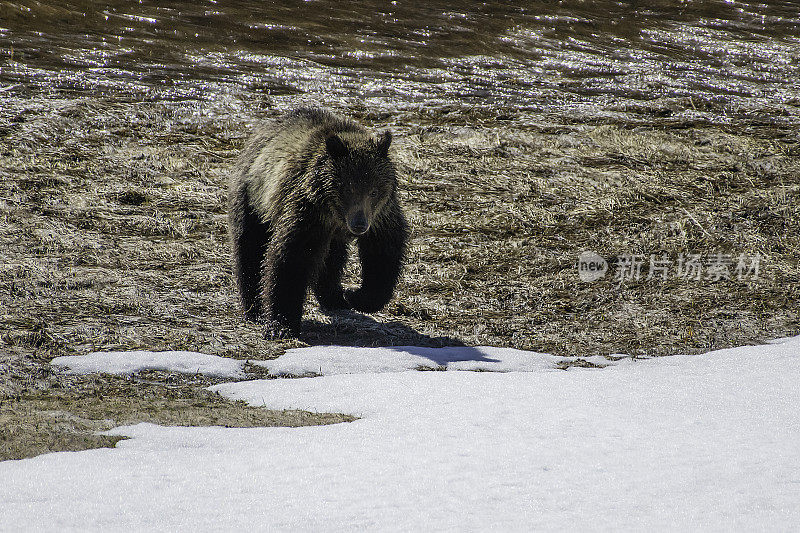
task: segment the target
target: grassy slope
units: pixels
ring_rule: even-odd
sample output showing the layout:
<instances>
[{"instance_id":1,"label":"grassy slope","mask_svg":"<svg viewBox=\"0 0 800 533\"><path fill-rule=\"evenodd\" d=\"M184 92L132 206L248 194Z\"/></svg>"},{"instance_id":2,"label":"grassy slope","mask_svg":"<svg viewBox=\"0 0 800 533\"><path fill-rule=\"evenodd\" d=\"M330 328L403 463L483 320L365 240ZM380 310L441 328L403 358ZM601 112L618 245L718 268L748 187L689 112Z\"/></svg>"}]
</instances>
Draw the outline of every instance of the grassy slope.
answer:
<instances>
[{"instance_id":1,"label":"grassy slope","mask_svg":"<svg viewBox=\"0 0 800 533\"><path fill-rule=\"evenodd\" d=\"M267 342L256 326L242 323L232 282L226 238L225 170L247 133L246 120L232 116L208 117L192 103L129 103L91 99L7 98L0 110L0 390L6 428L15 419L16 435L5 429L6 457L20 457L60 446L21 447L52 407L108 393L117 398L138 397L141 382L108 379L72 382L52 373L46 363L53 356L98 350L185 349L240 358L267 358L304 343L505 345L567 355L625 353L692 353L800 333L800 216L800 147L791 132L766 126L735 129L662 120L644 110L641 125L568 121L511 111L500 119L452 111L430 115L371 116L362 110L350 111L372 128L392 127L396 134L394 152L402 174L403 198L414 227L411 254L397 297L383 313L370 317L349 313L328 317L308 305L306 332L299 341ZM758 282L684 280L580 283L575 266L578 254L589 248L610 259L623 253L666 254L674 261L680 253L762 254L761 273ZM141 406L105 417L128 423L137 419L173 422L169 413L178 404L162 403L159 416L130 418ZM200 382L180 388L179 401L206 401ZM89 411L75 415L87 420L103 415ZM162 399L167 397L166 380L160 379ZM195 423L226 423L209 421L198 413Z\"/></svg>"}]
</instances>

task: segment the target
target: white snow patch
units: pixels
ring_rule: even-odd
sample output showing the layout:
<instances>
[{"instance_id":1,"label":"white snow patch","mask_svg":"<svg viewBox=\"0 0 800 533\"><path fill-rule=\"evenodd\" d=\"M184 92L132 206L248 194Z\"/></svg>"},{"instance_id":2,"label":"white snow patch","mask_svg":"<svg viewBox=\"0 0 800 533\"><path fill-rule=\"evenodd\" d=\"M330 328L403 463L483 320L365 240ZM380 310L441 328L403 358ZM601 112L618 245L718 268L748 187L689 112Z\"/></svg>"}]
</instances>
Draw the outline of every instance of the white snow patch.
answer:
<instances>
[{"instance_id":1,"label":"white snow patch","mask_svg":"<svg viewBox=\"0 0 800 533\"><path fill-rule=\"evenodd\" d=\"M278 376L301 376L309 374L328 375L341 374L398 372L417 369L464 370L479 370L504 372L515 371L530 371L551 369L564 358L546 354L508 348L488 347L449 347L437 348L406 346L369 348L340 346L322 346L318 347L291 349L277 359L253 363L267 368L270 374Z\"/></svg>"},{"instance_id":2,"label":"white snow patch","mask_svg":"<svg viewBox=\"0 0 800 533\"><path fill-rule=\"evenodd\" d=\"M662 530L794 530L800 521L800 414L800 336L781 343L714 351L703 355L656 358L595 370L554 371L546 364L526 372L426 372L336 373L337 364L317 359L331 374L313 378L275 379L221 384L211 389L258 406L353 413L364 417L352 423L303 428L168 428L145 424L117 429L113 432L134 437L110 449L50 454L27 460L0 462L1 530L173 530L252 529L278 531L361 530L399 531ZM308 351L300 368L310 365L313 353Z\"/></svg>"},{"instance_id":3,"label":"white snow patch","mask_svg":"<svg viewBox=\"0 0 800 533\"><path fill-rule=\"evenodd\" d=\"M796 339L798 337L783 337L779 338L770 340L767 341L768 344L780 344L792 341Z\"/></svg>"},{"instance_id":4,"label":"white snow patch","mask_svg":"<svg viewBox=\"0 0 800 533\"><path fill-rule=\"evenodd\" d=\"M95 352L81 356L68 356L56 357L51 361L51 365L63 367L76 374L104 373L125 375L147 370L156 370L192 374L203 374L211 376L239 379L246 377L242 367L245 361L188 351L166 351L162 352L140 351L131 351L127 352Z\"/></svg>"},{"instance_id":5,"label":"white snow patch","mask_svg":"<svg viewBox=\"0 0 800 533\"><path fill-rule=\"evenodd\" d=\"M321 346L317 347L291 349L277 359L265 361L250 361L255 365L265 367L273 376L291 376L396 372L420 369L453 370L474 370L504 372L519 371L525 372L554 369L558 363L575 359L509 348L489 347L451 347L437 348L406 346L369 348L341 346ZM124 352L96 352L80 356L55 357L50 364L68 368L72 373L85 374L91 373L130 374L145 370L159 370L193 374L198 373L221 377L244 378L243 361L194 352L180 351L155 352L143 351ZM583 359L602 366L616 363L601 356L594 356Z\"/></svg>"}]
</instances>

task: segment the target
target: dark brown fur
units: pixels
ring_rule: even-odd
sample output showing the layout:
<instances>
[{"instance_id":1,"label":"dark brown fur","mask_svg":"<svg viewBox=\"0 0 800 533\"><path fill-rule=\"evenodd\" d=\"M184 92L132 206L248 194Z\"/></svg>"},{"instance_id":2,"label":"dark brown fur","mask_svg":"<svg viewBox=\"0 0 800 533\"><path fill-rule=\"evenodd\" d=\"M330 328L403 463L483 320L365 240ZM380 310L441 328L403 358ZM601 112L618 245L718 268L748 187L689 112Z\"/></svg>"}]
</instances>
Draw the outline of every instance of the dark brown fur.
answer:
<instances>
[{"instance_id":1,"label":"dark brown fur","mask_svg":"<svg viewBox=\"0 0 800 533\"><path fill-rule=\"evenodd\" d=\"M408 236L408 225L397 200L395 169L387 153L392 138L388 132L377 138L356 123L323 110L302 108L256 129L238 160L232 177L230 196L230 225L235 274L245 315L250 320L265 321L272 336L295 335L299 332L305 296L310 285L322 307L331 309L351 308L364 312L377 312L390 300L398 280ZM341 280L349 241L357 240L362 270L361 288L343 290Z\"/></svg>"}]
</instances>

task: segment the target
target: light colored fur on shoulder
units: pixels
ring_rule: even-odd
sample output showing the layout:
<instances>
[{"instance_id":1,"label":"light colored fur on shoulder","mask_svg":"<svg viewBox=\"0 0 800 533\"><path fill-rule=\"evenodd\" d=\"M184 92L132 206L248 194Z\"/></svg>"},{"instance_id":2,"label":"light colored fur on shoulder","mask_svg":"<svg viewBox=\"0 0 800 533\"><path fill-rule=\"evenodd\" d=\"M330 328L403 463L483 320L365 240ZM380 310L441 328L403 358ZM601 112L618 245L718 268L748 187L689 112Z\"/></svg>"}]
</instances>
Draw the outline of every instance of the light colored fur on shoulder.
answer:
<instances>
[{"instance_id":1,"label":"light colored fur on shoulder","mask_svg":"<svg viewBox=\"0 0 800 533\"><path fill-rule=\"evenodd\" d=\"M278 215L280 206L275 204L278 197L284 200L315 189L304 181L311 179L310 171L316 162L325 152L325 139L335 134L350 148L356 150L374 145L375 139L368 131L353 121L321 110L311 109L301 109L284 118L271 121L259 125L247 143L236 165L232 187L241 186L244 182L253 207L265 221Z\"/></svg>"}]
</instances>

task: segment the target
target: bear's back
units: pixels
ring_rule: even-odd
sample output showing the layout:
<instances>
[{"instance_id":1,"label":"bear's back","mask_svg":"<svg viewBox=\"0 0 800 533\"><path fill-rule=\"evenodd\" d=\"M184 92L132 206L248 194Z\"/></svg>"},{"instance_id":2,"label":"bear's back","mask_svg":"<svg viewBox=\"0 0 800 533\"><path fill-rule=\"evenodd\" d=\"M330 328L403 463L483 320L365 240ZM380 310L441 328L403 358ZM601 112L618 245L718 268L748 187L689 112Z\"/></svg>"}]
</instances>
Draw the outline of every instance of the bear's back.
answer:
<instances>
[{"instance_id":1,"label":"bear's back","mask_svg":"<svg viewBox=\"0 0 800 533\"><path fill-rule=\"evenodd\" d=\"M323 153L325 138L335 134L343 134L348 137L369 139L370 135L364 128L349 119L335 115L325 110L313 108L300 108L276 119L270 120L256 126L237 161L232 176L232 191L242 186L246 187L251 204L263 217L270 218L276 206L287 200L292 191L303 192L301 181L319 156Z\"/></svg>"},{"instance_id":2,"label":"bear's back","mask_svg":"<svg viewBox=\"0 0 800 533\"><path fill-rule=\"evenodd\" d=\"M337 116L325 110L313 108L300 108L284 116L258 124L244 148L237 166L244 166L247 170L261 169L272 160L300 161L311 157L320 149L325 138L334 134L347 133L368 136L368 132L358 124L346 118Z\"/></svg>"}]
</instances>

